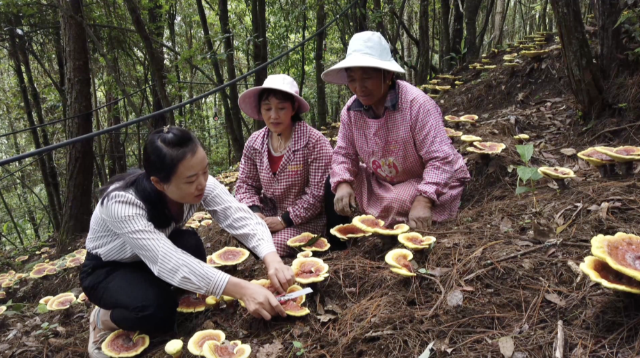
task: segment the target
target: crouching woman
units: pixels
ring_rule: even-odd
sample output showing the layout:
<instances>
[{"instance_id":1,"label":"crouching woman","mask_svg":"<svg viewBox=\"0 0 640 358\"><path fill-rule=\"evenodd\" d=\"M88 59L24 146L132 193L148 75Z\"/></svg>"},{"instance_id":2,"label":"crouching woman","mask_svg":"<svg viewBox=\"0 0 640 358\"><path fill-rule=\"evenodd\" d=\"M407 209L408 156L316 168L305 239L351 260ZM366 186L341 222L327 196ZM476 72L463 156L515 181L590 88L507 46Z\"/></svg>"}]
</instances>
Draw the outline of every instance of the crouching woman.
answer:
<instances>
[{"instance_id":1,"label":"crouching woman","mask_svg":"<svg viewBox=\"0 0 640 358\"><path fill-rule=\"evenodd\" d=\"M305 123L300 115L310 110L308 104L299 94L298 86L293 78L283 74L269 75L262 86L249 89L240 96L239 103L241 110L250 117L258 120L265 121L266 127L254 133L246 143L241 162L238 181L236 185L236 196L240 202L246 204L267 224L273 235L273 241L278 252L282 256L293 253L286 244L288 240L304 232L323 235L326 222L323 210L324 180L328 174L331 161L332 149L327 139L319 132Z\"/></svg>"},{"instance_id":2,"label":"crouching woman","mask_svg":"<svg viewBox=\"0 0 640 358\"><path fill-rule=\"evenodd\" d=\"M276 315L286 316L284 311L271 292L262 287L231 276L206 264L206 252L202 241L195 231L181 229L201 204L223 228L237 238L264 261L270 279L282 292L295 281L290 267L284 265L276 251L266 224L260 220L245 206L236 201L226 188L208 174L208 159L200 143L190 131L176 127L166 127L150 133L144 148L143 159L144 171L125 174L114 179L104 193L92 216L86 247L88 254L80 274L81 286L89 300L97 306L90 315L89 357L106 357L99 346L110 332L120 329L154 335L174 332L178 303L179 289L201 294L219 296L223 294L243 300L252 315L269 319Z\"/></svg>"}]
</instances>

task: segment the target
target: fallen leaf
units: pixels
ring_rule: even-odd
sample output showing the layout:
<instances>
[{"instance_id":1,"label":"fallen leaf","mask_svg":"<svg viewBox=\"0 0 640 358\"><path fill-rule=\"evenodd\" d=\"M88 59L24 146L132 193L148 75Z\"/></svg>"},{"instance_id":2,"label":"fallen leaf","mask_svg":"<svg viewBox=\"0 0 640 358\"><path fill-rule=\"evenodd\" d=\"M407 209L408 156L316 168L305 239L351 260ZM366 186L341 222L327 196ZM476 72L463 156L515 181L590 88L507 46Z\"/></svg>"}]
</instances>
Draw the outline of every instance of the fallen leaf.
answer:
<instances>
[{"instance_id":1,"label":"fallen leaf","mask_svg":"<svg viewBox=\"0 0 640 358\"><path fill-rule=\"evenodd\" d=\"M500 229L502 233L506 233L507 231L512 230L512 222L508 217L504 217L501 222L500 225Z\"/></svg>"},{"instance_id":2,"label":"fallen leaf","mask_svg":"<svg viewBox=\"0 0 640 358\"><path fill-rule=\"evenodd\" d=\"M573 222L573 217L569 222L563 225L559 226L556 230L556 234L560 234L562 232Z\"/></svg>"},{"instance_id":3,"label":"fallen leaf","mask_svg":"<svg viewBox=\"0 0 640 358\"><path fill-rule=\"evenodd\" d=\"M575 155L578 152L575 149L571 148L565 148L560 150L561 153L566 155L569 156Z\"/></svg>"},{"instance_id":4,"label":"fallen leaf","mask_svg":"<svg viewBox=\"0 0 640 358\"><path fill-rule=\"evenodd\" d=\"M451 269L453 268L449 268L435 267L437 268L430 269L429 268L427 273L431 275L436 277L440 277L453 270Z\"/></svg>"},{"instance_id":5,"label":"fallen leaf","mask_svg":"<svg viewBox=\"0 0 640 358\"><path fill-rule=\"evenodd\" d=\"M525 259L523 260L522 261L522 265L525 269L530 270L534 268L534 266L531 260L529 259Z\"/></svg>"},{"instance_id":6,"label":"fallen leaf","mask_svg":"<svg viewBox=\"0 0 640 358\"><path fill-rule=\"evenodd\" d=\"M462 306L463 298L463 293L458 289L456 289L452 291L447 295L447 304L452 307L461 306Z\"/></svg>"},{"instance_id":7,"label":"fallen leaf","mask_svg":"<svg viewBox=\"0 0 640 358\"><path fill-rule=\"evenodd\" d=\"M526 353L522 352L515 352L512 357L513 358L526 358L529 356Z\"/></svg>"},{"instance_id":8,"label":"fallen leaf","mask_svg":"<svg viewBox=\"0 0 640 358\"><path fill-rule=\"evenodd\" d=\"M336 305L332 303L329 303L325 305L325 311L332 311L338 314L342 313L343 311L341 308Z\"/></svg>"},{"instance_id":9,"label":"fallen leaf","mask_svg":"<svg viewBox=\"0 0 640 358\"><path fill-rule=\"evenodd\" d=\"M337 315L329 313L325 313L327 314L317 315L315 316L321 321L319 322L323 323L327 322L333 319L338 317Z\"/></svg>"},{"instance_id":10,"label":"fallen leaf","mask_svg":"<svg viewBox=\"0 0 640 358\"><path fill-rule=\"evenodd\" d=\"M459 290L467 292L472 292L476 290L473 287L469 286L464 286Z\"/></svg>"},{"instance_id":11,"label":"fallen leaf","mask_svg":"<svg viewBox=\"0 0 640 358\"><path fill-rule=\"evenodd\" d=\"M556 304L561 307L565 307L566 305L566 301L565 301L556 294L554 293L547 293L544 295L546 299Z\"/></svg>"},{"instance_id":12,"label":"fallen leaf","mask_svg":"<svg viewBox=\"0 0 640 358\"><path fill-rule=\"evenodd\" d=\"M256 358L270 358L277 357L281 356L280 353L283 348L283 346L280 340L275 340L273 343L262 346L258 349L256 354Z\"/></svg>"},{"instance_id":13,"label":"fallen leaf","mask_svg":"<svg viewBox=\"0 0 640 358\"><path fill-rule=\"evenodd\" d=\"M514 244L518 245L519 246L533 246L533 243L529 242L530 241L520 240L514 240Z\"/></svg>"},{"instance_id":14,"label":"fallen leaf","mask_svg":"<svg viewBox=\"0 0 640 358\"><path fill-rule=\"evenodd\" d=\"M545 256L548 257L549 257L556 252L556 249L554 248L550 248L546 251Z\"/></svg>"},{"instance_id":15,"label":"fallen leaf","mask_svg":"<svg viewBox=\"0 0 640 358\"><path fill-rule=\"evenodd\" d=\"M430 356L431 350L435 342L436 341L434 341L430 343L425 350L418 358L429 358Z\"/></svg>"},{"instance_id":16,"label":"fallen leaf","mask_svg":"<svg viewBox=\"0 0 640 358\"><path fill-rule=\"evenodd\" d=\"M504 337L503 337L498 340L498 344L500 349L500 351L504 358L510 358L513 356L514 350L514 342L512 338L513 337L508 336Z\"/></svg>"}]
</instances>

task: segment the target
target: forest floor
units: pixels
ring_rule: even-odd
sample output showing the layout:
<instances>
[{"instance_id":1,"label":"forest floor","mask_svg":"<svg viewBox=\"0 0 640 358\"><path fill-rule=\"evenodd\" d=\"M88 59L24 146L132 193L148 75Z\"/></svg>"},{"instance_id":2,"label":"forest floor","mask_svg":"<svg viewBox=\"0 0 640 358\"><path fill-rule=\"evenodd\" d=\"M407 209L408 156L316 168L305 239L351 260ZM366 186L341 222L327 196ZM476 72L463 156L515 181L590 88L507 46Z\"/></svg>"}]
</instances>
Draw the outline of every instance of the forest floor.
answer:
<instances>
[{"instance_id":1,"label":"forest floor","mask_svg":"<svg viewBox=\"0 0 640 358\"><path fill-rule=\"evenodd\" d=\"M640 353L640 301L636 296L612 291L590 281L576 267L590 252L590 239L597 234L640 233L640 203L636 172L633 178L604 179L570 150L580 151L596 143L612 145L638 145L637 125L627 124L617 113L593 126L581 121L567 86L558 49L537 63L526 58L518 69L499 68L488 72L465 70L458 73L466 84L437 99L445 114L479 114L479 125L461 128L463 132L508 145L481 174L475 167L477 159L463 151L473 177L464 195L459 217L453 222L435 225L429 233L438 239L430 253L416 257L417 264L427 272L410 279L392 273L384 262L384 254L398 243L378 236L355 240L349 250L320 255L330 268L330 277L316 286L315 292L305 303L312 313L304 317L277 318L270 322L255 319L237 304L179 316L178 333L185 343L195 331L207 328L223 329L229 339L239 339L253 347L252 357L418 357L431 345L431 357L553 357L559 337L563 335L562 356L567 357L637 357ZM36 309L39 298L74 289L79 293L78 267L40 280L27 280L7 293L7 300L26 304L21 313L0 317L0 357L86 357L89 305L73 305L70 309L39 314ZM566 191L558 192L550 181L540 180L537 192L515 196L517 177L514 167L521 164L512 135L528 133L536 149L531 165L558 165L573 169L578 176ZM200 229L209 253L228 245L237 246L237 242L217 226ZM250 280L267 277L262 265L251 257L239 266L236 275ZM153 341L144 357L165 357L163 341ZM502 53L489 59L500 63ZM42 329L44 322L58 327Z\"/></svg>"}]
</instances>

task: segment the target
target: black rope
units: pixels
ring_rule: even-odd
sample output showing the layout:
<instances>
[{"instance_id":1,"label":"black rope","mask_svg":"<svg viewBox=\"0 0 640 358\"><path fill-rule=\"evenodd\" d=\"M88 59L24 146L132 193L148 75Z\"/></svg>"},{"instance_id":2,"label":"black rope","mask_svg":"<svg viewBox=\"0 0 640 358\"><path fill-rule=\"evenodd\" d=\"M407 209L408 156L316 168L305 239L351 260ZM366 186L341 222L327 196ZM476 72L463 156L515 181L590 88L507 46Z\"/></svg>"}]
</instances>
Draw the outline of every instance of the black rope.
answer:
<instances>
[{"instance_id":1,"label":"black rope","mask_svg":"<svg viewBox=\"0 0 640 358\"><path fill-rule=\"evenodd\" d=\"M218 87L183 102L120 124L80 136L55 144L5 159L0 160L0 166L2 166L38 155L44 154L82 141L91 139L147 120L159 115L164 114L189 105L227 88L228 87L249 77L264 68L272 64L296 50L317 36L338 20L343 15L359 1L355 0L346 7L333 19L323 27L314 33L312 36L305 39L295 46L248 72Z\"/></svg>"},{"instance_id":2,"label":"black rope","mask_svg":"<svg viewBox=\"0 0 640 358\"><path fill-rule=\"evenodd\" d=\"M34 129L36 129L47 126L66 121L89 114L116 103L126 98L126 96L114 100L101 106L95 108L90 111L72 116L64 118L51 121L41 124L30 127L25 128L8 133L0 134L0 138L2 138L10 135L17 134ZM148 85L144 87L129 94L129 96L136 94L150 87L152 85Z\"/></svg>"}]
</instances>

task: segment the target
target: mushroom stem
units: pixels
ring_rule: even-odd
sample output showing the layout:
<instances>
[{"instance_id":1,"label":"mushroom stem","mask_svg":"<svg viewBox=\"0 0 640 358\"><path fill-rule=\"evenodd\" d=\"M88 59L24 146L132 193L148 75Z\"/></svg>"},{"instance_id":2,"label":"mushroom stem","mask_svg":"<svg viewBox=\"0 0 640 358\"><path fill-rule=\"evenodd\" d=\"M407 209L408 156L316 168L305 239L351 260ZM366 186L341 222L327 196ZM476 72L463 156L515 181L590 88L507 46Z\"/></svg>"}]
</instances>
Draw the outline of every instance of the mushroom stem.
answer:
<instances>
[{"instance_id":1,"label":"mushroom stem","mask_svg":"<svg viewBox=\"0 0 640 358\"><path fill-rule=\"evenodd\" d=\"M565 190L569 189L569 187L566 183L565 179L554 179L558 187L558 190L562 191Z\"/></svg>"},{"instance_id":2,"label":"mushroom stem","mask_svg":"<svg viewBox=\"0 0 640 358\"><path fill-rule=\"evenodd\" d=\"M625 177L630 176L633 174L633 161L628 161L630 162L620 162L617 167L619 172L620 172L621 176Z\"/></svg>"},{"instance_id":3,"label":"mushroom stem","mask_svg":"<svg viewBox=\"0 0 640 358\"><path fill-rule=\"evenodd\" d=\"M607 178L609 175L608 165L600 165L602 166L598 166L597 168L602 178Z\"/></svg>"},{"instance_id":4,"label":"mushroom stem","mask_svg":"<svg viewBox=\"0 0 640 358\"><path fill-rule=\"evenodd\" d=\"M610 177L615 176L616 172L616 165L615 163L611 163L606 165L607 169L607 177Z\"/></svg>"}]
</instances>

